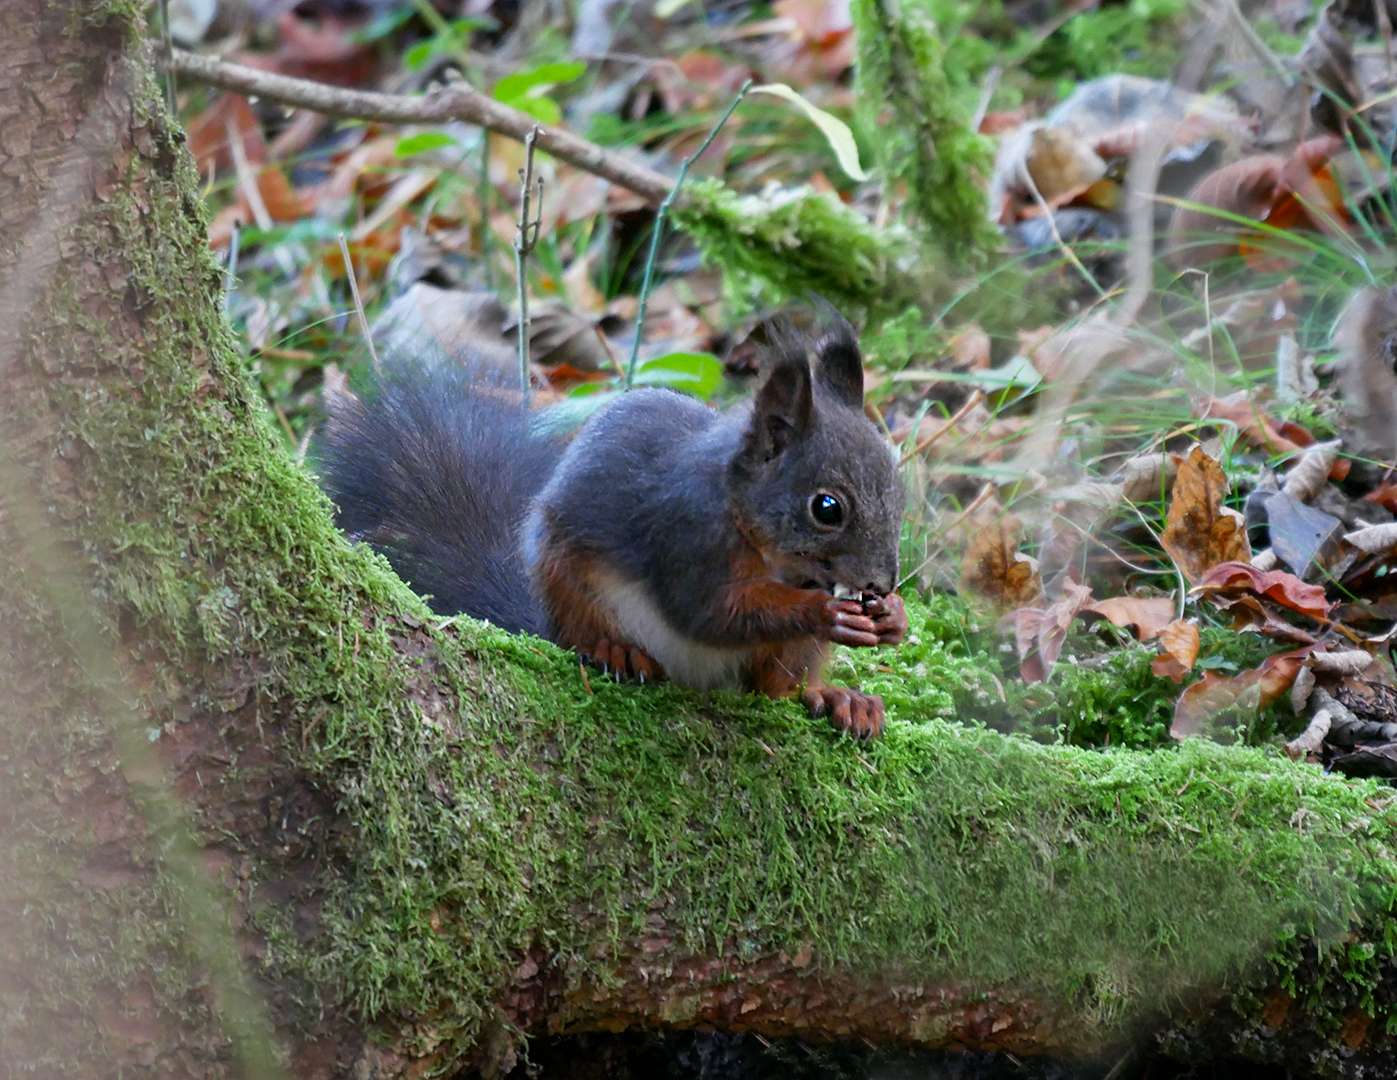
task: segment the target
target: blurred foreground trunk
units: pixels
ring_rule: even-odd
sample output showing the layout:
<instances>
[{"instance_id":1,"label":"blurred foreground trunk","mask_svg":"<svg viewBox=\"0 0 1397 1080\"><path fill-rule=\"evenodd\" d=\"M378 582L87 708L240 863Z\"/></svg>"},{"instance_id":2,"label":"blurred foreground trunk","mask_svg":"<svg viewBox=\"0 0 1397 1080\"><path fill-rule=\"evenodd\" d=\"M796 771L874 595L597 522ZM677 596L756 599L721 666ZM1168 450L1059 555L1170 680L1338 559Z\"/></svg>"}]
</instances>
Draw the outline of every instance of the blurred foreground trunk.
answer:
<instances>
[{"instance_id":1,"label":"blurred foreground trunk","mask_svg":"<svg viewBox=\"0 0 1397 1080\"><path fill-rule=\"evenodd\" d=\"M1074 1055L1110 1052L1169 1001L1190 1000L1204 1018L1224 999L1209 986L1256 963L1285 919L1311 920L1332 936L1361 916L1380 928L1387 914L1361 906L1390 868L1391 818L1367 786L1341 787L1259 753L1195 746L1181 753L1109 756L1035 746L937 722L894 725L884 742L860 752L783 706L585 681L567 656L466 623L442 629L378 561L343 543L310 479L279 449L221 314L222 275L206 248L197 176L144 56L138 5L13 0L0 50L0 1070L12 1075L413 1076L465 1067L507 1072L532 1034L671 1026ZM1266 989L1217 1012L1227 1044L1263 1041L1260 1057L1307 1052L1343 1068L1383 1054L1371 996L1392 982L1378 944L1362 961L1374 978L1339 985L1317 1012ZM1308 944L1282 972L1306 971Z\"/></svg>"}]
</instances>

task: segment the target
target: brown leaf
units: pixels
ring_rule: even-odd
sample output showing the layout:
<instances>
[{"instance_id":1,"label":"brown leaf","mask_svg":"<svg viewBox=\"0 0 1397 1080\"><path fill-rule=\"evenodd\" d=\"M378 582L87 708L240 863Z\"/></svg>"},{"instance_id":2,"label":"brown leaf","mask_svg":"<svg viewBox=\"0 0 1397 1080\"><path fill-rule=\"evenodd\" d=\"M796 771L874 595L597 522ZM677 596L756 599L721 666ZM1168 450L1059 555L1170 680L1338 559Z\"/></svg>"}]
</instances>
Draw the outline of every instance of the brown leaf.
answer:
<instances>
[{"instance_id":1,"label":"brown leaf","mask_svg":"<svg viewBox=\"0 0 1397 1080\"><path fill-rule=\"evenodd\" d=\"M1228 481L1220 465L1196 446L1181 467L1175 484L1161 543L1191 583L1199 579L1212 567L1228 561L1248 561L1251 556L1244 521L1241 515L1224 507L1223 499L1228 489Z\"/></svg>"},{"instance_id":2,"label":"brown leaf","mask_svg":"<svg viewBox=\"0 0 1397 1080\"><path fill-rule=\"evenodd\" d=\"M1255 403L1245 397L1227 398L1205 398L1198 403L1197 412L1201 418L1224 420L1236 424L1240 436L1256 447L1274 454L1292 454L1302 450L1301 446L1281 434L1273 423Z\"/></svg>"},{"instance_id":3,"label":"brown leaf","mask_svg":"<svg viewBox=\"0 0 1397 1080\"><path fill-rule=\"evenodd\" d=\"M971 324L957 332L948 343L952 358L952 369L958 371L981 370L991 367L991 340L988 334L980 328L978 324Z\"/></svg>"},{"instance_id":4,"label":"brown leaf","mask_svg":"<svg viewBox=\"0 0 1397 1080\"><path fill-rule=\"evenodd\" d=\"M1152 670L1156 676L1170 678L1180 683L1184 676L1193 669L1201 644L1200 632L1195 624L1182 620L1175 620L1161 630L1159 634L1164 653L1152 663Z\"/></svg>"},{"instance_id":5,"label":"brown leaf","mask_svg":"<svg viewBox=\"0 0 1397 1080\"><path fill-rule=\"evenodd\" d=\"M1232 630L1251 631L1263 634L1277 640L1291 642L1302 645L1313 645L1316 640L1314 636L1280 618L1271 606L1264 604L1254 596L1248 594L1233 600L1226 599L1225 594L1220 594L1215 601L1228 609L1233 616Z\"/></svg>"},{"instance_id":6,"label":"brown leaf","mask_svg":"<svg viewBox=\"0 0 1397 1080\"><path fill-rule=\"evenodd\" d=\"M1101 615L1118 627L1133 627L1138 641L1145 641L1157 636L1164 627L1171 623L1175 614L1175 601L1169 597L1140 598L1127 596L1119 596L1092 602L1084 609Z\"/></svg>"},{"instance_id":7,"label":"brown leaf","mask_svg":"<svg viewBox=\"0 0 1397 1080\"><path fill-rule=\"evenodd\" d=\"M1202 680L1186 689L1176 704L1171 736L1178 739L1249 723L1264 708L1288 690L1300 668L1307 649L1270 657L1258 668L1231 678L1222 677L1211 671L1205 672Z\"/></svg>"},{"instance_id":8,"label":"brown leaf","mask_svg":"<svg viewBox=\"0 0 1397 1080\"><path fill-rule=\"evenodd\" d=\"M1007 616L1014 624L1017 651L1021 661L1020 668L1021 676L1027 684L1045 681L1061 652L1068 628L1090 596L1091 588L1069 582L1065 587L1062 598L1045 608L1019 608Z\"/></svg>"},{"instance_id":9,"label":"brown leaf","mask_svg":"<svg viewBox=\"0 0 1397 1080\"><path fill-rule=\"evenodd\" d=\"M1237 254L1242 233L1247 227L1219 215L1218 211L1259 221L1277 198L1287 160L1280 155L1261 155L1244 159L1218 169L1201 179L1187 195L1184 202L1197 204L1197 208L1179 205L1175 210L1166 235L1166 257L1175 271L1201 265Z\"/></svg>"},{"instance_id":10,"label":"brown leaf","mask_svg":"<svg viewBox=\"0 0 1397 1080\"><path fill-rule=\"evenodd\" d=\"M1293 611L1318 618L1326 618L1333 606L1325 597L1323 587L1305 583L1293 575L1281 570L1262 571L1244 562L1228 562L1214 567L1198 581L1193 590L1193 594L1207 594L1211 600L1217 595L1244 590L1266 597Z\"/></svg>"},{"instance_id":11,"label":"brown leaf","mask_svg":"<svg viewBox=\"0 0 1397 1080\"><path fill-rule=\"evenodd\" d=\"M261 124L244 96L229 93L219 96L212 105L200 113L189 122L187 136L190 150L195 156L201 177L207 176L211 168L227 171L233 169L233 159L229 148L228 127L231 123L243 141L244 152L250 164L260 166L266 162L268 154Z\"/></svg>"},{"instance_id":12,"label":"brown leaf","mask_svg":"<svg viewBox=\"0 0 1397 1080\"><path fill-rule=\"evenodd\" d=\"M963 559L961 585L963 590L972 592L989 601L999 610L1033 606L1043 593L1037 561L1019 552L1020 521L1012 515L1006 515L987 525L972 536Z\"/></svg>"}]
</instances>

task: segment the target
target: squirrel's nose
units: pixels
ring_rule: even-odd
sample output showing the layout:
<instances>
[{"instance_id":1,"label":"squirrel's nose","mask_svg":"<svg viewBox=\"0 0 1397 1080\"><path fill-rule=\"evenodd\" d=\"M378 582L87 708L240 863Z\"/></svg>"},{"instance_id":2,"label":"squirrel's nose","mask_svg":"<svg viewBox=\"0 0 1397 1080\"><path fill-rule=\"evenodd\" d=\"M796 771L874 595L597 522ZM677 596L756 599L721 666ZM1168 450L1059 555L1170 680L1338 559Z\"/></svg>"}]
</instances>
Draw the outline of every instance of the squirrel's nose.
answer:
<instances>
[{"instance_id":1,"label":"squirrel's nose","mask_svg":"<svg viewBox=\"0 0 1397 1080\"><path fill-rule=\"evenodd\" d=\"M881 575L876 579L867 583L862 590L880 596L887 596L893 591L895 582L895 574L885 576Z\"/></svg>"}]
</instances>

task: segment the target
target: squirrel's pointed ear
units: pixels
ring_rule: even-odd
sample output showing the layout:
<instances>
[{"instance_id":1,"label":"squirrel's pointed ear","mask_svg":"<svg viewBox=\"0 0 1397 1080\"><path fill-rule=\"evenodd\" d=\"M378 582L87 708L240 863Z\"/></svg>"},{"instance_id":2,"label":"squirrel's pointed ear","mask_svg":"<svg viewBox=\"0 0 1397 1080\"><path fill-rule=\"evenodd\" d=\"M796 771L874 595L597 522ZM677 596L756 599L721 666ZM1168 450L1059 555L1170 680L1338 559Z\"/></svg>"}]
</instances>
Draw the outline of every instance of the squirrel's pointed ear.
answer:
<instances>
[{"instance_id":1,"label":"squirrel's pointed ear","mask_svg":"<svg viewBox=\"0 0 1397 1080\"><path fill-rule=\"evenodd\" d=\"M848 322L839 317L837 322L817 341L813 349L816 361L816 377L822 386L851 408L861 412L864 406L864 379L862 358L856 335Z\"/></svg>"},{"instance_id":2,"label":"squirrel's pointed ear","mask_svg":"<svg viewBox=\"0 0 1397 1080\"><path fill-rule=\"evenodd\" d=\"M801 437L809 427L813 407L810 366L804 356L787 354L772 366L756 393L747 443L747 450L762 461L768 461L778 456L795 440Z\"/></svg>"}]
</instances>

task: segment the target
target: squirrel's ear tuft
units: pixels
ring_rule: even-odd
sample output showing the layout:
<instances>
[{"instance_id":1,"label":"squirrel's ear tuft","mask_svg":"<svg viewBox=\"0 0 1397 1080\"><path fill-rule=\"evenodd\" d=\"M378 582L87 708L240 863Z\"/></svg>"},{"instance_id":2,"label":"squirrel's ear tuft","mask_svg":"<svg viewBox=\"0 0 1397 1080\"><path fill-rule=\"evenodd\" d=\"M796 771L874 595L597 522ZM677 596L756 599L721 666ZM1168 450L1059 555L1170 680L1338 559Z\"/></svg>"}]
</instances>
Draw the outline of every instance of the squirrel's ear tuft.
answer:
<instances>
[{"instance_id":1,"label":"squirrel's ear tuft","mask_svg":"<svg viewBox=\"0 0 1397 1080\"><path fill-rule=\"evenodd\" d=\"M854 330L848 322L836 315L833 322L813 347L816 363L816 377L822 386L851 408L861 412L864 406L864 380L862 356Z\"/></svg>"},{"instance_id":2,"label":"squirrel's ear tuft","mask_svg":"<svg viewBox=\"0 0 1397 1080\"><path fill-rule=\"evenodd\" d=\"M768 461L778 456L794 441L804 435L810 424L813 405L810 367L804 356L786 353L770 368L755 396L750 429L747 440L747 451L761 461Z\"/></svg>"}]
</instances>

